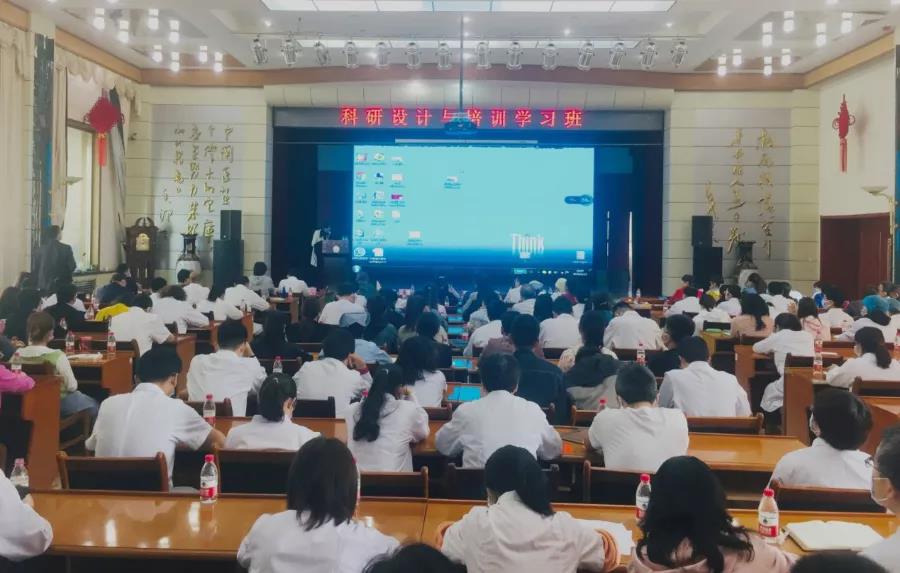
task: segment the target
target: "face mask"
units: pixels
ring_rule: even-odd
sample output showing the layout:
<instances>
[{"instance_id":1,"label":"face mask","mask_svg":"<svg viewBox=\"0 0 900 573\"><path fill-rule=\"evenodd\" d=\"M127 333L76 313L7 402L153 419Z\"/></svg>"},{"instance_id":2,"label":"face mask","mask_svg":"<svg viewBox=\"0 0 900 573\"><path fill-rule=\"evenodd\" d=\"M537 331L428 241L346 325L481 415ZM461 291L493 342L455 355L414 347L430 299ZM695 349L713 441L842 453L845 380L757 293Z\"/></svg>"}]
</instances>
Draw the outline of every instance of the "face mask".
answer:
<instances>
[{"instance_id":1,"label":"face mask","mask_svg":"<svg viewBox=\"0 0 900 573\"><path fill-rule=\"evenodd\" d=\"M883 491L889 488L890 483L887 478L879 477L873 477L870 487L871 498L880 506L885 506L886 502L892 497L889 495L881 496L876 492L879 490Z\"/></svg>"}]
</instances>

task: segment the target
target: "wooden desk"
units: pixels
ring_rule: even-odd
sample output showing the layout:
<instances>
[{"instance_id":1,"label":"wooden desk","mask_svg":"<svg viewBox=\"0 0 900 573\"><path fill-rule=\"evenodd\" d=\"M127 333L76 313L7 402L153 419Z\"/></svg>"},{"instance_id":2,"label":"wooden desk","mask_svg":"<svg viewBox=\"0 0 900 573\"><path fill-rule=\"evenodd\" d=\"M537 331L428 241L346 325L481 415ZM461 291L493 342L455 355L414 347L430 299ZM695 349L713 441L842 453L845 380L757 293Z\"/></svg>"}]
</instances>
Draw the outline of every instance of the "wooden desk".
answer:
<instances>
[{"instance_id":1,"label":"wooden desk","mask_svg":"<svg viewBox=\"0 0 900 573\"><path fill-rule=\"evenodd\" d=\"M4 393L0 399L0 411L4 416L8 415L33 422L32 435L28 453L27 464L32 487L37 488L50 488L57 475L57 470L55 456L59 446L60 418L60 390L62 383L62 377L49 375L32 376L35 382L34 389L22 394Z\"/></svg>"},{"instance_id":2,"label":"wooden desk","mask_svg":"<svg viewBox=\"0 0 900 573\"><path fill-rule=\"evenodd\" d=\"M287 299L280 297L270 297L268 300L270 307L274 310L281 310L287 305L291 323L295 323L299 321L300 300L301 296L296 295Z\"/></svg>"},{"instance_id":3,"label":"wooden desk","mask_svg":"<svg viewBox=\"0 0 900 573\"><path fill-rule=\"evenodd\" d=\"M755 353L750 345L735 344L734 348L735 358L735 375L741 385L751 398L751 380L758 372L766 369L771 370L776 370L771 355Z\"/></svg>"},{"instance_id":4,"label":"wooden desk","mask_svg":"<svg viewBox=\"0 0 900 573\"><path fill-rule=\"evenodd\" d=\"M195 334L176 334L174 345L176 351L182 362L182 367L177 379L177 384L176 395L186 394L187 376L190 364L196 353L197 337Z\"/></svg>"},{"instance_id":5,"label":"wooden desk","mask_svg":"<svg viewBox=\"0 0 900 573\"><path fill-rule=\"evenodd\" d=\"M219 321L211 320L208 326L196 328L192 327L188 329L188 334L193 334L198 342L208 343L212 351L217 350L217 335L218 327L223 321ZM241 322L244 324L248 334L248 341L253 340L253 317L252 313L244 313Z\"/></svg>"},{"instance_id":6,"label":"wooden desk","mask_svg":"<svg viewBox=\"0 0 900 573\"><path fill-rule=\"evenodd\" d=\"M293 423L304 426L313 431L321 433L324 437L341 439L340 440L345 443L348 441L346 423L344 419L317 418L305 418L299 417L292 419ZM230 430L234 428L249 422L250 417L216 417L215 427L220 431L227 436Z\"/></svg>"},{"instance_id":7,"label":"wooden desk","mask_svg":"<svg viewBox=\"0 0 900 573\"><path fill-rule=\"evenodd\" d=\"M863 445L862 450L873 456L881 439L882 434L885 429L900 422L900 397L873 397L863 397L862 399L869 407L872 415L873 423L873 427L865 444Z\"/></svg>"},{"instance_id":8,"label":"wooden desk","mask_svg":"<svg viewBox=\"0 0 900 573\"><path fill-rule=\"evenodd\" d=\"M113 395L131 392L133 386L132 379L132 362L134 358L132 351L118 351L113 354L102 352L100 358L95 360L78 359L74 360L69 356L69 360L76 378L80 384L85 383L96 383Z\"/></svg>"}]
</instances>

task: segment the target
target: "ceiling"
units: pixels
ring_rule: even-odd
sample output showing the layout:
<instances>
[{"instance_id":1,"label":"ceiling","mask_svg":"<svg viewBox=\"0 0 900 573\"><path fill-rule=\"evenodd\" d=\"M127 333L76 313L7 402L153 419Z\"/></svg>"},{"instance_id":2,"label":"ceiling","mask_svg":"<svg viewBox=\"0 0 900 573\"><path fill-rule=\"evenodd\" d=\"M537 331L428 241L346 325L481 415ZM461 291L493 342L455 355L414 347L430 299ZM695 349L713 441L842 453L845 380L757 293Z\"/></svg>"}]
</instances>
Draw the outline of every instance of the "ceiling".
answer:
<instances>
[{"instance_id":1,"label":"ceiling","mask_svg":"<svg viewBox=\"0 0 900 573\"><path fill-rule=\"evenodd\" d=\"M175 51L179 52L180 70L213 68L216 52L222 53L223 68L279 69L288 67L281 58L281 44L291 33L302 49L294 67L318 67L313 43L320 42L329 49L330 66L345 66L344 44L351 39L359 50L359 66L374 66L377 42L385 42L391 67L406 67L408 42L416 42L424 67L436 64L438 43L446 41L451 49L454 68L458 62L460 23L464 29L465 62L474 63L477 43L488 42L490 62L495 66L506 66L510 44L517 41L523 65L542 65L542 53L549 42L558 49L557 65L576 66L582 44L590 40L594 49L592 68L610 68L610 48L619 41L627 50L620 67L625 70L642 70L641 54L653 42L658 53L650 69L663 72L760 73L768 62L773 73L804 73L881 36L900 22L900 0L426 0L97 0L12 0L25 9L45 15L59 27L141 68L167 68ZM250 46L257 36L268 50L268 63L256 64ZM679 67L672 64L672 48L683 41L688 53ZM785 32L785 9L794 11L794 30ZM772 27L772 45L763 46L763 29L770 22ZM128 22L128 42L118 40L120 21ZM178 42L169 42L171 20L178 20ZM149 28L150 8L158 10L158 28ZM208 55L204 63L197 54L204 46ZM743 62L737 67L733 56L737 50ZM719 70L722 55L726 56L726 70ZM790 62L781 63L786 50L790 50ZM104 22L103 31L92 25L97 20Z\"/></svg>"}]
</instances>

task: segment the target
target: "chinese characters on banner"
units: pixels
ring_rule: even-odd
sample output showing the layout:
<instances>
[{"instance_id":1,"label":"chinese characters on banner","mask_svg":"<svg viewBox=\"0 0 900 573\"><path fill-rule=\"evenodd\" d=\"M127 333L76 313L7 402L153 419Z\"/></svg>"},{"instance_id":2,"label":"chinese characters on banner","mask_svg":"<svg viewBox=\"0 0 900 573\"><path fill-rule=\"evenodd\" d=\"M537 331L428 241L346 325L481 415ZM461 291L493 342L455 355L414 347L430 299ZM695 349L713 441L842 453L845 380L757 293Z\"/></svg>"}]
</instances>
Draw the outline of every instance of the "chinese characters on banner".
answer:
<instances>
[{"instance_id":1,"label":"chinese characters on banner","mask_svg":"<svg viewBox=\"0 0 900 573\"><path fill-rule=\"evenodd\" d=\"M172 175L163 190L159 219L162 225L171 224L176 211L175 199L179 201L178 212L186 213L184 225L178 232L188 234L200 234L209 240L215 236L218 211L231 205L231 181L233 164L236 159L232 139L234 129L231 125L220 126L209 124L203 129L199 124L193 124L189 127L179 126L174 128ZM201 141L205 133L207 138Z\"/></svg>"},{"instance_id":2,"label":"chinese characters on banner","mask_svg":"<svg viewBox=\"0 0 900 573\"><path fill-rule=\"evenodd\" d=\"M761 171L758 178L758 184L761 194L758 201L760 225L763 237L763 247L771 260L773 240L772 226L775 218L775 210L773 197L774 181L772 170L774 164L768 152L775 147L775 141L766 129L762 129L760 135L757 139L757 149L761 152L759 164Z\"/></svg>"},{"instance_id":3,"label":"chinese characters on banner","mask_svg":"<svg viewBox=\"0 0 900 573\"><path fill-rule=\"evenodd\" d=\"M523 129L579 129L584 127L584 111L580 109L546 109L534 110L527 108L510 109L500 108L484 108L472 107L465 110L470 120L479 128L508 129L516 128ZM338 109L338 123L341 127L400 128L412 127L425 128L431 127L439 128L453 117L455 110L450 108L435 111L427 108L384 107L380 106L362 107L345 106Z\"/></svg>"},{"instance_id":4,"label":"chinese characters on banner","mask_svg":"<svg viewBox=\"0 0 900 573\"><path fill-rule=\"evenodd\" d=\"M730 184L732 196L732 204L727 210L731 213L732 225L729 231L727 253L732 253L735 247L743 238L743 234L740 229L741 211L746 203L743 195L744 187L743 175L745 170L743 161L745 154L743 147L743 129L738 128L729 146L735 150L732 156L734 160L732 167L732 178Z\"/></svg>"}]
</instances>

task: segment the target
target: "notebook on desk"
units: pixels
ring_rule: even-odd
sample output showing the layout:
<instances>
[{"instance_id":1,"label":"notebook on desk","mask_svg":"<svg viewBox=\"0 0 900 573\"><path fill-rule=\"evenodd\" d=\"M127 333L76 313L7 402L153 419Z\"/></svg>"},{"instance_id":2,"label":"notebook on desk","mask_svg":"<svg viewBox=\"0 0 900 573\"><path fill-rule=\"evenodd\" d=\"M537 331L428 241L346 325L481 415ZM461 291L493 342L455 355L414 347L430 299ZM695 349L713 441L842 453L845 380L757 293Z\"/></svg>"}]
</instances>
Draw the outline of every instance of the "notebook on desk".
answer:
<instances>
[{"instance_id":1,"label":"notebook on desk","mask_svg":"<svg viewBox=\"0 0 900 573\"><path fill-rule=\"evenodd\" d=\"M476 400L481 398L481 387L461 387L457 386L450 394L448 397L448 401L459 402L467 402Z\"/></svg>"},{"instance_id":2,"label":"notebook on desk","mask_svg":"<svg viewBox=\"0 0 900 573\"><path fill-rule=\"evenodd\" d=\"M634 546L633 536L632 532L623 525L624 524L598 520L575 519L579 524L593 530L603 530L610 534L616 541L620 556L626 556L630 555Z\"/></svg>"},{"instance_id":3,"label":"notebook on desk","mask_svg":"<svg viewBox=\"0 0 900 573\"><path fill-rule=\"evenodd\" d=\"M792 523L785 526L787 532L804 551L860 551L882 540L882 536L869 526L864 524L839 521L827 521L816 520L804 522Z\"/></svg>"}]
</instances>

